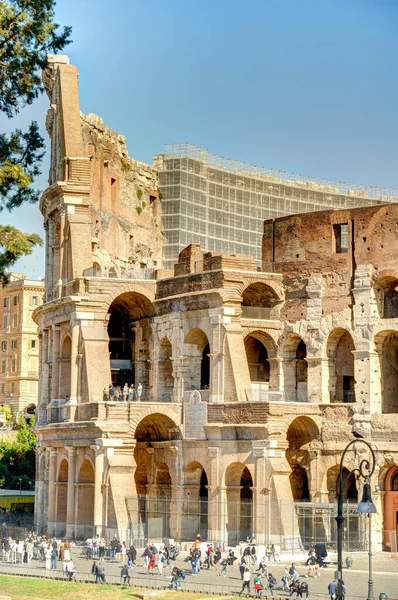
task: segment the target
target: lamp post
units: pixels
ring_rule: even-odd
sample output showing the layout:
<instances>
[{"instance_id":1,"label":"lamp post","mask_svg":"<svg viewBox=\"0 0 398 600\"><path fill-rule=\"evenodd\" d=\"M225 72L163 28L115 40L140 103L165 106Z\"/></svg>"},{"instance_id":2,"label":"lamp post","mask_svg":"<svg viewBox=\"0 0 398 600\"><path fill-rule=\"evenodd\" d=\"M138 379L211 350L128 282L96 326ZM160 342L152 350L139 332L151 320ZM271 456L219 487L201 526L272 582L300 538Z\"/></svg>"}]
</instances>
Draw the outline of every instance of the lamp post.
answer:
<instances>
[{"instance_id":1,"label":"lamp post","mask_svg":"<svg viewBox=\"0 0 398 600\"><path fill-rule=\"evenodd\" d=\"M21 496L21 492L22 480L20 477L18 480L19 481L19 485L20 489L19 490Z\"/></svg>"},{"instance_id":2,"label":"lamp post","mask_svg":"<svg viewBox=\"0 0 398 600\"><path fill-rule=\"evenodd\" d=\"M361 477L364 481L362 499L358 506L357 513L368 514L369 518L369 566L368 595L367 600L373 600L372 559L371 536L371 514L377 512L376 507L372 501L371 494L370 479L374 472L376 464L375 455L373 449L369 443L360 437L351 441L344 450L340 461L340 465L338 481L339 481L337 497L338 501L338 513L335 519L337 523L337 527L338 587L337 600L343 600L342 577L343 562L342 535L343 524L345 519L343 513L343 497L346 486L350 476L356 473L358 478ZM358 467L349 472L343 480L343 462L348 449L357 444L363 444L370 450L371 460L362 459Z\"/></svg>"}]
</instances>

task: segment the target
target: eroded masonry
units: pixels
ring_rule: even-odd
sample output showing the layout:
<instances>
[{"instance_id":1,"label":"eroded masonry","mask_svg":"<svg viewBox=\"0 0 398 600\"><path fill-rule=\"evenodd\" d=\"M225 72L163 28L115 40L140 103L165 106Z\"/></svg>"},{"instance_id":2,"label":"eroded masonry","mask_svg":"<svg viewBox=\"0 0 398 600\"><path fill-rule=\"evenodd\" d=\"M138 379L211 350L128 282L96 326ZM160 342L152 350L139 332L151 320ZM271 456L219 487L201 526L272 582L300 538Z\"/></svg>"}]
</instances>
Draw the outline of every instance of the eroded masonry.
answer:
<instances>
[{"instance_id":1,"label":"eroded masonry","mask_svg":"<svg viewBox=\"0 0 398 600\"><path fill-rule=\"evenodd\" d=\"M197 533L219 545L236 544L252 533L260 543L271 541L290 551L316 541L334 544L336 482L341 452L356 429L377 447L377 468L372 484L381 486L374 496L379 512L373 517L375 543L389 545L398 524L398 351L398 205L392 203L373 206L295 215L264 221L261 272L252 256L203 251L194 243L181 251L173 270L162 270L162 202L157 169L128 157L124 138L106 128L100 117L79 113L77 68L65 57L53 55L43 77L51 106L46 122L52 145L50 182L40 201L46 229L46 286L44 304L34 311L40 338L36 521L41 531L80 538L97 533L139 543L147 539L192 540ZM346 489L348 526L345 543L348 549L365 548L367 519L355 513L360 484L352 480ZM357 457L348 453L346 468L356 465ZM143 391L123 394L133 384Z\"/></svg>"}]
</instances>

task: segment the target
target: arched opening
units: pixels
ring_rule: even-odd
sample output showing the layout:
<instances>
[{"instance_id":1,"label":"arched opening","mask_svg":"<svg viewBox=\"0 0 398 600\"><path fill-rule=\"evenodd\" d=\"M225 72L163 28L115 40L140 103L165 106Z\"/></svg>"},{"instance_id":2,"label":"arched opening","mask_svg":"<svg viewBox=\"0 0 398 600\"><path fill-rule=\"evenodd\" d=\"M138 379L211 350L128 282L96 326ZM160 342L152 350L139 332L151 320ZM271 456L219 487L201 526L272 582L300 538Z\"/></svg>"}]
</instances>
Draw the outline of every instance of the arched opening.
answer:
<instances>
[{"instance_id":1,"label":"arched opening","mask_svg":"<svg viewBox=\"0 0 398 600\"><path fill-rule=\"evenodd\" d=\"M240 541L245 541L248 535L252 536L253 532L252 528L253 518L253 481L252 476L248 468L243 463L233 463L226 468L225 481L227 501L227 521L228 545L238 545Z\"/></svg>"},{"instance_id":2,"label":"arched opening","mask_svg":"<svg viewBox=\"0 0 398 600\"><path fill-rule=\"evenodd\" d=\"M149 351L148 342L143 342L138 354L135 350L135 335L133 331L133 325L145 318L152 316L155 312L151 303L144 295L134 292L127 292L117 297L112 303L108 311L109 315L108 330L111 373L113 385L121 390L125 384L141 383L143 387L142 398L148 397L149 385ZM138 382L135 374L135 362L142 359L142 351L145 355L145 369L136 374L141 376Z\"/></svg>"},{"instance_id":3,"label":"arched opening","mask_svg":"<svg viewBox=\"0 0 398 600\"><path fill-rule=\"evenodd\" d=\"M98 262L94 262L93 265L92 270L94 278L95 277L100 277L102 276L102 272L101 267Z\"/></svg>"},{"instance_id":4,"label":"arched opening","mask_svg":"<svg viewBox=\"0 0 398 600\"><path fill-rule=\"evenodd\" d=\"M184 489L183 520L183 535L186 540L190 540L195 539L197 534L200 533L202 539L207 539L208 529L208 481L206 471L200 463L193 461L186 466L184 472Z\"/></svg>"},{"instance_id":5,"label":"arched opening","mask_svg":"<svg viewBox=\"0 0 398 600\"><path fill-rule=\"evenodd\" d=\"M60 464L58 474L58 478L56 488L56 534L61 536L65 534L66 528L67 502L67 493L68 471L68 463L66 459L63 459Z\"/></svg>"},{"instance_id":6,"label":"arched opening","mask_svg":"<svg viewBox=\"0 0 398 600\"><path fill-rule=\"evenodd\" d=\"M294 501L301 502L308 501L310 500L310 496L308 478L306 469L298 464L294 464L291 473L289 477L290 481L291 488Z\"/></svg>"},{"instance_id":7,"label":"arched opening","mask_svg":"<svg viewBox=\"0 0 398 600\"><path fill-rule=\"evenodd\" d=\"M270 364L268 360L268 353L266 348L261 341L249 335L245 340L245 350L249 368L250 378L252 382L270 383Z\"/></svg>"},{"instance_id":8,"label":"arched opening","mask_svg":"<svg viewBox=\"0 0 398 600\"><path fill-rule=\"evenodd\" d=\"M267 320L279 318L279 313L278 306L280 301L275 291L269 286L261 282L257 282L250 285L245 289L242 295L242 318Z\"/></svg>"},{"instance_id":9,"label":"arched opening","mask_svg":"<svg viewBox=\"0 0 398 600\"><path fill-rule=\"evenodd\" d=\"M377 281L375 285L375 292L380 319L381 318L385 319L390 318L398 318L398 280L396 276L391 275L382 278Z\"/></svg>"},{"instance_id":10,"label":"arched opening","mask_svg":"<svg viewBox=\"0 0 398 600\"><path fill-rule=\"evenodd\" d=\"M375 339L375 344L379 357L381 380L381 407L382 413L398 413L398 332L392 331L386 331L378 334Z\"/></svg>"},{"instance_id":11,"label":"arched opening","mask_svg":"<svg viewBox=\"0 0 398 600\"><path fill-rule=\"evenodd\" d=\"M158 355L157 399L158 402L170 402L173 400L174 378L173 374L172 351L172 346L170 341L165 337L160 340Z\"/></svg>"},{"instance_id":12,"label":"arched opening","mask_svg":"<svg viewBox=\"0 0 398 600\"><path fill-rule=\"evenodd\" d=\"M329 386L330 400L333 402L355 402L355 397L354 360L353 350L355 350L354 343L351 335L347 330L341 329L335 329L329 336L327 343L327 352L329 371Z\"/></svg>"},{"instance_id":13,"label":"arched opening","mask_svg":"<svg viewBox=\"0 0 398 600\"><path fill-rule=\"evenodd\" d=\"M135 437L138 442L146 442L165 441L181 439L181 433L179 428L173 420L166 415L159 413L154 413L147 416L143 419L140 422L137 426L135 432Z\"/></svg>"},{"instance_id":14,"label":"arched opening","mask_svg":"<svg viewBox=\"0 0 398 600\"><path fill-rule=\"evenodd\" d=\"M301 416L293 420L288 429L287 434L288 448L287 452L308 451L308 444L315 439L319 438L319 429L314 420L306 416Z\"/></svg>"},{"instance_id":15,"label":"arched opening","mask_svg":"<svg viewBox=\"0 0 398 600\"><path fill-rule=\"evenodd\" d=\"M52 248L53 257L52 255L53 271L53 277L52 286L54 287L58 282L61 276L61 263L60 258L61 252L60 254L61 246L61 225L60 221L57 221L54 231L54 236Z\"/></svg>"},{"instance_id":16,"label":"arched opening","mask_svg":"<svg viewBox=\"0 0 398 600\"><path fill-rule=\"evenodd\" d=\"M147 529L149 501L148 490L148 468L151 465L137 458L137 466L134 474L137 496L137 511L133 510L130 516L132 519L132 526L134 534L134 538L138 540L145 540L148 536Z\"/></svg>"},{"instance_id":17,"label":"arched opening","mask_svg":"<svg viewBox=\"0 0 398 600\"><path fill-rule=\"evenodd\" d=\"M109 278L117 278L117 273L115 268L113 267L112 266L109 270L108 274Z\"/></svg>"},{"instance_id":18,"label":"arched opening","mask_svg":"<svg viewBox=\"0 0 398 600\"><path fill-rule=\"evenodd\" d=\"M184 374L185 390L199 390L208 389L210 384L210 362L209 358L210 348L209 341L206 334L200 328L193 328L186 336L184 342Z\"/></svg>"},{"instance_id":19,"label":"arched opening","mask_svg":"<svg viewBox=\"0 0 398 600\"><path fill-rule=\"evenodd\" d=\"M59 398L62 399L69 400L71 393L71 360L72 344L70 336L66 336L63 341L61 351L59 362Z\"/></svg>"},{"instance_id":20,"label":"arched opening","mask_svg":"<svg viewBox=\"0 0 398 600\"><path fill-rule=\"evenodd\" d=\"M397 466L393 466L388 470L384 480L384 496L383 501L384 505L383 516L383 534L385 546L390 550L394 547L395 541L398 534L398 470Z\"/></svg>"},{"instance_id":21,"label":"arched opening","mask_svg":"<svg viewBox=\"0 0 398 600\"><path fill-rule=\"evenodd\" d=\"M89 459L85 459L80 466L78 477L78 486L76 487L77 499L77 512L76 517L77 533L77 537L85 539L92 536L94 532L94 492L95 476L93 467L91 462Z\"/></svg>"},{"instance_id":22,"label":"arched opening","mask_svg":"<svg viewBox=\"0 0 398 600\"><path fill-rule=\"evenodd\" d=\"M305 342L296 334L290 334L286 339L282 349L282 353L284 360L282 364L283 368L284 382L284 388L286 399L292 401L304 402L308 401L308 376L307 351Z\"/></svg>"},{"instance_id":23,"label":"arched opening","mask_svg":"<svg viewBox=\"0 0 398 600\"><path fill-rule=\"evenodd\" d=\"M162 520L159 529L162 539L170 537L170 517L171 499L172 481L168 466L164 461L157 466L156 473L155 482L157 494L155 502L155 518Z\"/></svg>"},{"instance_id":24,"label":"arched opening","mask_svg":"<svg viewBox=\"0 0 398 600\"><path fill-rule=\"evenodd\" d=\"M355 475L350 475L348 479L346 479L349 473L348 469L344 467L342 476L343 478L343 487L346 480L343 495L344 501L355 503L358 503L358 493L356 483ZM329 502L334 503L337 498L337 492L339 488L339 472L340 468L339 465L335 465L328 470L327 475L327 484L329 496Z\"/></svg>"}]
</instances>

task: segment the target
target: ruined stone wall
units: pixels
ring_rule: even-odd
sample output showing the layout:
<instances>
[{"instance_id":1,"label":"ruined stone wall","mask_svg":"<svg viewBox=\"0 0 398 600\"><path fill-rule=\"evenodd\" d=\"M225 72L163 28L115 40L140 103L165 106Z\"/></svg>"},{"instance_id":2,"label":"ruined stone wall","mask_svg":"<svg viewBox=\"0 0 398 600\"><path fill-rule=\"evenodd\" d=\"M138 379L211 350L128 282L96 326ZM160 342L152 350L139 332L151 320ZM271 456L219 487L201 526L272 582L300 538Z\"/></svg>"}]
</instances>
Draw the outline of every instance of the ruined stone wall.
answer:
<instances>
[{"instance_id":1,"label":"ruined stone wall","mask_svg":"<svg viewBox=\"0 0 398 600\"><path fill-rule=\"evenodd\" d=\"M92 169L91 192L91 208L93 244L93 260L103 270L115 269L117 275L122 275L124 271L146 268L157 268L161 267L163 238L161 232L161 203L157 186L157 174L153 167L129 157L127 150L125 137L107 128L100 117L93 114L85 115L81 114L81 120L84 148L91 160Z\"/></svg>"}]
</instances>

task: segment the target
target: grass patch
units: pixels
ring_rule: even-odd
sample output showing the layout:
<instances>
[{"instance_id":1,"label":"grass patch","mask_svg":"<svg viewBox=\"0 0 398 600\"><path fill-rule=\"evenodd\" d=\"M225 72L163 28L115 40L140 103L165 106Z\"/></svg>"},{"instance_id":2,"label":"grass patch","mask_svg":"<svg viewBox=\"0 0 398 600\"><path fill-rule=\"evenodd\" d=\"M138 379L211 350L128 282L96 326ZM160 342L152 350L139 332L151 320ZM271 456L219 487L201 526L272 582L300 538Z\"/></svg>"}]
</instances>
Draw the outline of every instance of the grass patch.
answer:
<instances>
[{"instance_id":1,"label":"grass patch","mask_svg":"<svg viewBox=\"0 0 398 600\"><path fill-rule=\"evenodd\" d=\"M130 600L134 597L134 593L145 594L146 590L139 588L96 584L98 585L61 581L54 581L46 579L39 579L23 577L16 577L4 575L0 575L0 595L4 594L9 596L14 600L51 600L55 599L60 600L123 600L129 598ZM209 599L208 595L197 593L190 593L183 591L167 591L154 596L154 600L190 600ZM147 590L148 594L151 590Z\"/></svg>"}]
</instances>

